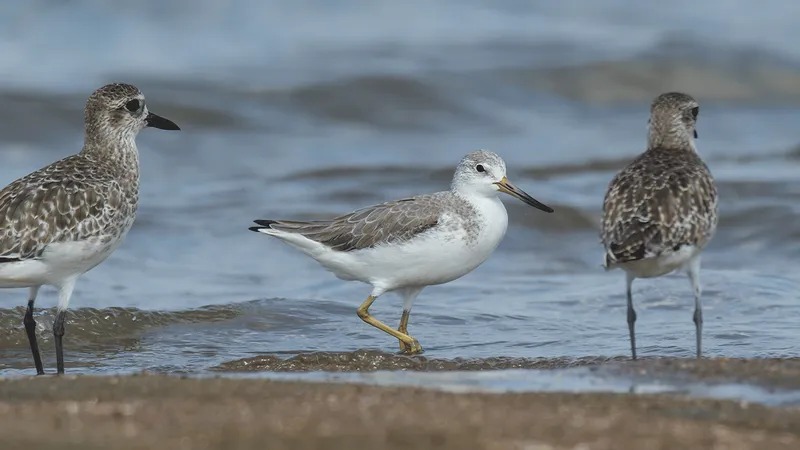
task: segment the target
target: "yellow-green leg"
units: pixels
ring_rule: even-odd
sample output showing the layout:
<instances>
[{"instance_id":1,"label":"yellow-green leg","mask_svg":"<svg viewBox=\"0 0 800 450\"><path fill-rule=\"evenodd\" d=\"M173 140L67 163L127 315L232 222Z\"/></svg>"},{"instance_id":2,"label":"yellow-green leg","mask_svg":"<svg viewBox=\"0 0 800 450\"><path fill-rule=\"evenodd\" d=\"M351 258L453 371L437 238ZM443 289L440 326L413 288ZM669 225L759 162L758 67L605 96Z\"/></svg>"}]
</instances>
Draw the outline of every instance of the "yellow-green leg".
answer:
<instances>
[{"instance_id":1,"label":"yellow-green leg","mask_svg":"<svg viewBox=\"0 0 800 450\"><path fill-rule=\"evenodd\" d=\"M423 352L422 348L418 341L414 338L402 331L395 330L371 316L368 311L373 302L377 299L371 295L362 304L357 311L358 316L365 322L391 335L400 341L401 349L406 353L414 354ZM405 327L401 319L401 327L405 330L407 326L407 315L404 311Z\"/></svg>"},{"instance_id":2,"label":"yellow-green leg","mask_svg":"<svg viewBox=\"0 0 800 450\"><path fill-rule=\"evenodd\" d=\"M398 330L401 333L408 335L407 329L410 312L406 310L403 310L400 323ZM406 353L412 353L410 347L408 346L401 340L400 343L401 352Z\"/></svg>"}]
</instances>

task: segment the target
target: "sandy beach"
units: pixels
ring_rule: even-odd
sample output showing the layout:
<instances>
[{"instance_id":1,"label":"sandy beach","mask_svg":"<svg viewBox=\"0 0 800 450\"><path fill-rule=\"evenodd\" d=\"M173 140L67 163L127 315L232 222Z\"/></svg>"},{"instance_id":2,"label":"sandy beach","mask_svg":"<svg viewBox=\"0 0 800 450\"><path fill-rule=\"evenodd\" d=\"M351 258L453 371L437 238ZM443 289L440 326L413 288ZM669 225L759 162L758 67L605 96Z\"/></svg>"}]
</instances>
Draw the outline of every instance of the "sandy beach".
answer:
<instances>
[{"instance_id":1,"label":"sandy beach","mask_svg":"<svg viewBox=\"0 0 800 450\"><path fill-rule=\"evenodd\" d=\"M258 449L350 449L361 448L404 449L599 449L800 449L800 408L773 408L741 401L698 399L677 395L586 394L554 393L457 394L414 388L382 387L345 384L140 374L124 376L49 376L0 380L0 441L3 449ZM610 370L631 370L681 374L716 381L738 379L771 385L796 386L797 360L717 360L707 361L655 360L619 366Z\"/></svg>"}]
</instances>

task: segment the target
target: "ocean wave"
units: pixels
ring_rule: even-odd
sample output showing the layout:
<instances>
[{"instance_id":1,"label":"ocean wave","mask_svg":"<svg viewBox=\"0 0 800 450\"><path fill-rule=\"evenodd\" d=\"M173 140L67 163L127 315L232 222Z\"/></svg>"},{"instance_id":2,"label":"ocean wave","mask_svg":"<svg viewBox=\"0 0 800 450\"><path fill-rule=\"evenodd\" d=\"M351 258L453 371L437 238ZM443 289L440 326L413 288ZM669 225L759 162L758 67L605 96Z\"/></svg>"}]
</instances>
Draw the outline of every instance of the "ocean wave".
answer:
<instances>
[{"instance_id":1,"label":"ocean wave","mask_svg":"<svg viewBox=\"0 0 800 450\"><path fill-rule=\"evenodd\" d=\"M665 58L661 59L640 59L596 62L582 65L547 68L524 68L507 70L500 74L505 82L514 84L526 90L554 95L574 101L607 106L638 102L649 102L658 92L681 91L690 93L702 102L722 102L753 106L796 105L800 102L800 69L776 64L742 60L738 65L747 69L733 69L727 64L699 59Z\"/></svg>"},{"instance_id":2,"label":"ocean wave","mask_svg":"<svg viewBox=\"0 0 800 450\"><path fill-rule=\"evenodd\" d=\"M777 58L757 53L731 51L727 58L710 59L697 56L671 54L550 66L535 65L463 71L451 70L410 74L361 74L324 80L308 80L299 84L243 86L209 82L180 82L171 78L146 78L143 87L154 108L190 129L250 129L265 132L305 132L318 126L340 126L377 129L392 132L412 131L417 133L485 129L489 133L520 127L516 120L506 121L508 111L542 103L541 95L604 107L616 107L634 103L649 103L656 93L674 90L689 92L705 105L723 103L743 107L793 106L800 103L800 68ZM43 129L52 133L81 128L78 118L89 92L62 94L7 87L0 92L0 100L11 106L0 113L0 131L14 139L35 139ZM37 117L36 128L30 125L29 117Z\"/></svg>"},{"instance_id":3,"label":"ocean wave","mask_svg":"<svg viewBox=\"0 0 800 450\"><path fill-rule=\"evenodd\" d=\"M70 342L80 344L91 343L112 339L120 339L136 336L148 328L179 324L205 323L229 320L239 315L247 305L235 304L209 306L195 309L175 311L152 311L129 308L112 307L100 309L92 308L76 308L68 311L66 326ZM27 346L28 342L22 321L26 308L21 307L0 309L0 349L12 347ZM55 308L36 309L37 333L38 339L45 342L53 339L51 330L56 311Z\"/></svg>"}]
</instances>

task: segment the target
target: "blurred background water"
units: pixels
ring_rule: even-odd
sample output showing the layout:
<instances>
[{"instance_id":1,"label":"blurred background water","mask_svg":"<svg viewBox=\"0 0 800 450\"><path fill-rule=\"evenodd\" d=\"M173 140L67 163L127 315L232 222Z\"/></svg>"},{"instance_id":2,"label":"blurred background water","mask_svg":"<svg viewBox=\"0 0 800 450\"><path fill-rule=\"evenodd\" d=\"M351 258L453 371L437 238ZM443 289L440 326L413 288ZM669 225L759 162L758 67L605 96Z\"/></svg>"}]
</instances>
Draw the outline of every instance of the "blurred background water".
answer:
<instances>
[{"instance_id":1,"label":"blurred background water","mask_svg":"<svg viewBox=\"0 0 800 450\"><path fill-rule=\"evenodd\" d=\"M358 320L354 310L370 292L368 286L340 281L312 261L273 239L246 231L253 218L325 218L376 202L447 188L456 162L477 147L495 150L507 160L511 180L557 211L547 216L507 197L511 225L505 240L487 263L458 281L424 290L411 316L410 330L431 356L442 358L627 356L623 273L604 273L596 228L605 189L613 174L644 148L649 101L660 92L679 89L696 97L701 105L698 148L718 180L721 198L721 227L704 256L705 345L707 356L795 356L798 340L800 249L799 194L800 38L795 5L777 0L639 3L617 0L534 2L515 0L368 1L364 0L193 0L113 2L86 0L33 0L0 5L0 186L81 148L83 104L91 91L112 80L137 84L146 95L150 109L181 124L182 133L143 132L138 139L142 168L139 216L125 243L112 257L82 278L73 297L65 341L69 371L203 370L223 362L259 354L287 355L303 351L397 350L397 342ZM694 347L691 293L687 279L679 275L635 283L640 354L691 357ZM25 289L0 291L0 375L33 372L22 321ZM38 313L40 341L48 367L52 367L51 308ZM400 299L386 296L371 311L390 324L400 320ZM36 306L54 307L55 291L44 289Z\"/></svg>"}]
</instances>

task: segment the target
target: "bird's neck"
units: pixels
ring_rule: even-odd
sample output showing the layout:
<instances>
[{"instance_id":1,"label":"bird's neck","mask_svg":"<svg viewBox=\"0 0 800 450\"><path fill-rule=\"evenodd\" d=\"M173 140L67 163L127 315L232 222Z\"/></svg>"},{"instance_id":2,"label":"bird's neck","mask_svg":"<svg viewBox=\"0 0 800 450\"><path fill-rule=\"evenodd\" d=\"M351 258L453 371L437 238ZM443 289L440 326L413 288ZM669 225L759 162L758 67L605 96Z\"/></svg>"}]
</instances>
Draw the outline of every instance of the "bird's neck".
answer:
<instances>
[{"instance_id":1,"label":"bird's neck","mask_svg":"<svg viewBox=\"0 0 800 450\"><path fill-rule=\"evenodd\" d=\"M116 177L122 181L126 181L131 185L138 187L139 177L139 156L134 136L122 136L112 140L104 140L96 138L86 140L81 155L90 160L98 164L102 164L111 168Z\"/></svg>"},{"instance_id":2,"label":"bird's neck","mask_svg":"<svg viewBox=\"0 0 800 450\"><path fill-rule=\"evenodd\" d=\"M467 203L477 212L481 215L494 217L500 215L506 215L506 211L504 206L498 195L482 195L474 193L468 193L455 190L454 189L453 194Z\"/></svg>"},{"instance_id":3,"label":"bird's neck","mask_svg":"<svg viewBox=\"0 0 800 450\"><path fill-rule=\"evenodd\" d=\"M506 209L503 203L497 195L467 195L454 193L470 206L470 213L464 216L466 231L473 238L468 240L478 254L483 254L484 259L494 250L505 235L508 224L508 217Z\"/></svg>"},{"instance_id":4,"label":"bird's neck","mask_svg":"<svg viewBox=\"0 0 800 450\"><path fill-rule=\"evenodd\" d=\"M660 148L675 149L684 149L689 148L696 152L695 142L689 131L683 125L677 125L661 126L653 124L649 127L648 134L648 149Z\"/></svg>"}]
</instances>

